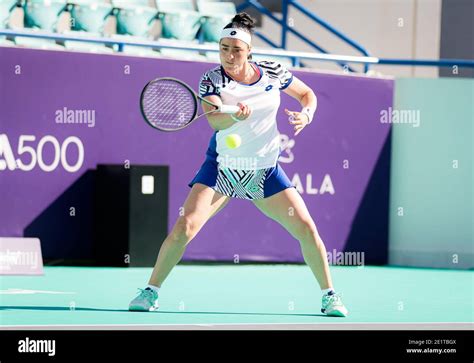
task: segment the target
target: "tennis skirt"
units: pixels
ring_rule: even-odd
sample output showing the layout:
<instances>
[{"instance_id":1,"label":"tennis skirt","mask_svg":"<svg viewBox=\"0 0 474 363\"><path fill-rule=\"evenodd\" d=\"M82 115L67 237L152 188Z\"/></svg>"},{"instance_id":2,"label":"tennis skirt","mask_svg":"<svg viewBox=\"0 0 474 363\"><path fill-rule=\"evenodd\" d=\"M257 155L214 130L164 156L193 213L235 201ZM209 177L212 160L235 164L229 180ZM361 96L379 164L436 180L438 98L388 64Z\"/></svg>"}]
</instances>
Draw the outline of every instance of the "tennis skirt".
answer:
<instances>
[{"instance_id":1,"label":"tennis skirt","mask_svg":"<svg viewBox=\"0 0 474 363\"><path fill-rule=\"evenodd\" d=\"M239 170L219 167L217 161L207 158L194 178L188 185L191 187L196 183L200 183L205 185L224 195L234 198L246 199L251 200L267 198L287 188L294 187L284 171L278 163L273 167L264 169L250 170Z\"/></svg>"}]
</instances>

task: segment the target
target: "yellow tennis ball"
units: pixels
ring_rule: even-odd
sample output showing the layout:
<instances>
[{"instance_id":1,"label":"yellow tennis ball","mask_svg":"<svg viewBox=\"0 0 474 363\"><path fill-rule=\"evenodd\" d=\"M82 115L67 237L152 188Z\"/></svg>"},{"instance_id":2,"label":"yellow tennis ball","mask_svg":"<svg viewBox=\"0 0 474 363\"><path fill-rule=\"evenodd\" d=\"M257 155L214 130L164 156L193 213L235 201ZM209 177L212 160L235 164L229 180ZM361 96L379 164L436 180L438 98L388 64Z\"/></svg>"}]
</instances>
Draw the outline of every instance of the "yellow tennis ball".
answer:
<instances>
[{"instance_id":1,"label":"yellow tennis ball","mask_svg":"<svg viewBox=\"0 0 474 363\"><path fill-rule=\"evenodd\" d=\"M240 146L242 141L240 136L237 134L229 134L225 139L226 144L228 148L232 149L236 148Z\"/></svg>"}]
</instances>

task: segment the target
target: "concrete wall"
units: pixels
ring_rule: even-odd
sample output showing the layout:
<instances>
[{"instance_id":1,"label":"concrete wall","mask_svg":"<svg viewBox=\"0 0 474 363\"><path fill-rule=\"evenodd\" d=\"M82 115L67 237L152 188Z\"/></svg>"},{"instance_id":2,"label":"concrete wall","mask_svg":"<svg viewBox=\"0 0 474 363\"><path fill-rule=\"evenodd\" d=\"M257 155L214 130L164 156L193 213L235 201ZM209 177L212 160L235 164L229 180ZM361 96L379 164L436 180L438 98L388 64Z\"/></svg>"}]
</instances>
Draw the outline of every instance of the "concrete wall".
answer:
<instances>
[{"instance_id":1,"label":"concrete wall","mask_svg":"<svg viewBox=\"0 0 474 363\"><path fill-rule=\"evenodd\" d=\"M379 57L392 58L420 58L439 59L439 51L441 15L441 0L300 0L300 3L328 22L368 50L371 55ZM332 54L360 55L360 53L344 43L323 28L317 25L293 7L288 16L293 19L294 28L313 40ZM378 66L371 68L385 74L401 77L437 77L439 71L433 67L422 67ZM263 17L262 21L263 25L262 32L274 41L279 43L281 30L280 26L268 17ZM314 49L291 34L288 39L288 49L299 51L313 51ZM318 62L314 65L320 69L340 70L341 68L332 63ZM256 46L267 46L262 40L255 40Z\"/></svg>"}]
</instances>

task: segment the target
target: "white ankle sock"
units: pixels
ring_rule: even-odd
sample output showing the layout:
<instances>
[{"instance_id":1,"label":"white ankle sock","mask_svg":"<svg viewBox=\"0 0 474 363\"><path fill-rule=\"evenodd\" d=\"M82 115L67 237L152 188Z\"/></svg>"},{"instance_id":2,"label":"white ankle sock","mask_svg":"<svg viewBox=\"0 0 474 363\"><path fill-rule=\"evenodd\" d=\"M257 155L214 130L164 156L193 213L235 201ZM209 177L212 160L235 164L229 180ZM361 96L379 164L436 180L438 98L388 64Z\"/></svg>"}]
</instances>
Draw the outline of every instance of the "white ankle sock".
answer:
<instances>
[{"instance_id":1,"label":"white ankle sock","mask_svg":"<svg viewBox=\"0 0 474 363\"><path fill-rule=\"evenodd\" d=\"M151 289L155 291L157 293L158 293L160 288L153 285L149 285L149 283L146 287Z\"/></svg>"},{"instance_id":2,"label":"white ankle sock","mask_svg":"<svg viewBox=\"0 0 474 363\"><path fill-rule=\"evenodd\" d=\"M321 290L323 295L325 295L332 291L335 292L334 288L327 288L329 289L325 289Z\"/></svg>"}]
</instances>

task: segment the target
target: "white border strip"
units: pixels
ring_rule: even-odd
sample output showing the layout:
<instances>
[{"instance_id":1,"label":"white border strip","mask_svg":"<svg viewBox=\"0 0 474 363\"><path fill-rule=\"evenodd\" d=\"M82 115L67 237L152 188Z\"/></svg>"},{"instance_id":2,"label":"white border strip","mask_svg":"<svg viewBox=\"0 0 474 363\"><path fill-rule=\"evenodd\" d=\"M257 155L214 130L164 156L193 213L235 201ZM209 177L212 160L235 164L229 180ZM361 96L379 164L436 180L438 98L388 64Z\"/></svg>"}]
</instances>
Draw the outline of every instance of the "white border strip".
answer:
<instances>
[{"instance_id":1,"label":"white border strip","mask_svg":"<svg viewBox=\"0 0 474 363\"><path fill-rule=\"evenodd\" d=\"M227 324L223 323L197 324L103 324L55 325L6 325L0 326L0 330L474 330L474 324L469 322L443 322L421 323L394 323L382 322L380 323L274 323L243 323Z\"/></svg>"}]
</instances>

